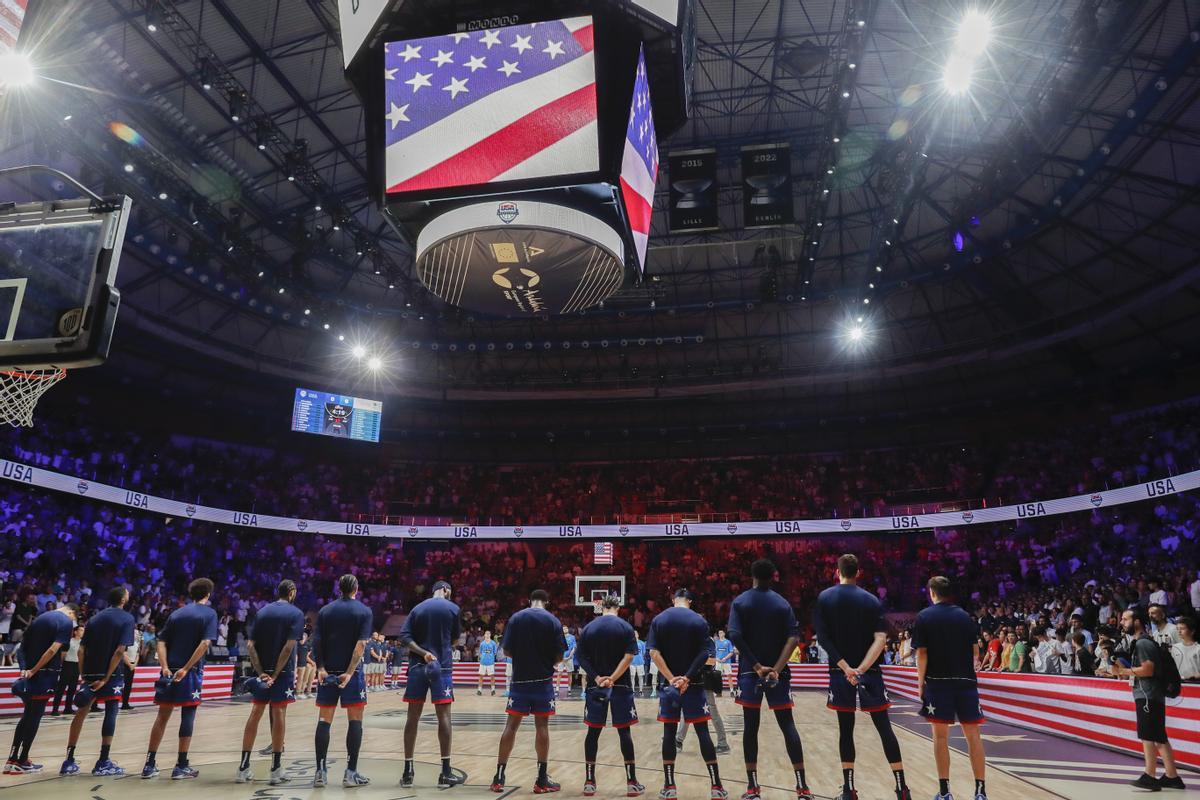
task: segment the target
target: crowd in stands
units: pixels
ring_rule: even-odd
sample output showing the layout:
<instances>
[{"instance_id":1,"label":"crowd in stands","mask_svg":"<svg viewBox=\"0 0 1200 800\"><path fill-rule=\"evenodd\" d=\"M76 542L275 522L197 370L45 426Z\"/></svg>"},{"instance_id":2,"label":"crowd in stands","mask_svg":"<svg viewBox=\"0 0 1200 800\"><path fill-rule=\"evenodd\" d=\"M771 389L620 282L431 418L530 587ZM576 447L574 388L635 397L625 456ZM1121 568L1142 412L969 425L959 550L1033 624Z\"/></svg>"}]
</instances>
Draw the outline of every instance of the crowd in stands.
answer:
<instances>
[{"instance_id":1,"label":"crowd in stands","mask_svg":"<svg viewBox=\"0 0 1200 800\"><path fill-rule=\"evenodd\" d=\"M150 657L155 629L183 602L186 582L202 574L215 580L214 605L221 616L222 648L235 651L279 579L289 576L301 587L297 603L310 614L332 597L337 576L353 571L384 633L440 579L451 581L468 631L458 649L469 660L484 628L501 634L505 617L522 607L532 588L546 588L565 623L580 626L595 613L575 595L575 577L600 573L626 576L626 616L642 633L676 587L687 586L697 595L696 608L717 626L727 618L730 600L749 584L748 564L766 554L780 566L781 590L805 619L818 591L832 581L834 560L845 549L857 552L865 568L863 585L881 596L898 624L888 658L898 664L910 659L903 621L923 604L923 584L932 573L952 576L960 591L960 602L980 618L989 668L1105 674L1107 641L1119 642L1113 617L1129 605L1160 607L1183 647L1200 598L1200 502L1186 493L1083 513L920 532L838 537L616 542L613 566L593 564L592 543L511 541L431 543L260 531L155 515L7 482L0 485L0 659L7 658L32 616L64 602L81 603L90 614L110 585L125 584ZM594 515L648 511L688 498L691 512L724 511L749 519L788 518L849 510L856 514L884 513L905 487L953 502L995 493L1013 501L1099 491L1187 471L1200 462L1196 408L1184 407L1099 429L1066 430L1053 439L1015 443L992 455L959 446L916 451L658 464L550 466L400 465L388 470L348 463L317 464L299 455L150 434L108 433L63 421L12 434L12 458L135 490L211 505L315 518L351 518L362 510L386 510L400 497L414 509L467 522L497 514L523 523L576 521Z\"/></svg>"}]
</instances>

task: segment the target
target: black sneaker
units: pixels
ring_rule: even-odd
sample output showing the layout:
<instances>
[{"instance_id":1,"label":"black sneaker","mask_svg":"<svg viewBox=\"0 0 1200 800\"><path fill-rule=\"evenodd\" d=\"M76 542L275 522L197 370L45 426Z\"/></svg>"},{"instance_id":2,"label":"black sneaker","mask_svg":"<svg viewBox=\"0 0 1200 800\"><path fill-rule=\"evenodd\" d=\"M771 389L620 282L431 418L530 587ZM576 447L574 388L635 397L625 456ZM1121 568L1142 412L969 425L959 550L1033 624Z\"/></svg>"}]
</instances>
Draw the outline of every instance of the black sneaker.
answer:
<instances>
[{"instance_id":1,"label":"black sneaker","mask_svg":"<svg viewBox=\"0 0 1200 800\"><path fill-rule=\"evenodd\" d=\"M1179 790L1185 790L1186 787L1180 776L1168 777L1164 775L1159 780L1159 784L1162 789Z\"/></svg>"},{"instance_id":2,"label":"black sneaker","mask_svg":"<svg viewBox=\"0 0 1200 800\"><path fill-rule=\"evenodd\" d=\"M1134 787L1145 791L1156 792L1160 791L1162 787L1159 780L1147 774L1143 773L1139 778L1129 784Z\"/></svg>"},{"instance_id":3,"label":"black sneaker","mask_svg":"<svg viewBox=\"0 0 1200 800\"><path fill-rule=\"evenodd\" d=\"M438 775L437 784L438 788L451 788L459 785L464 781L459 777L451 773L442 773Z\"/></svg>"},{"instance_id":4,"label":"black sneaker","mask_svg":"<svg viewBox=\"0 0 1200 800\"><path fill-rule=\"evenodd\" d=\"M400 785L403 788L409 788L413 786L414 780L414 773L406 770L402 775Z\"/></svg>"}]
</instances>

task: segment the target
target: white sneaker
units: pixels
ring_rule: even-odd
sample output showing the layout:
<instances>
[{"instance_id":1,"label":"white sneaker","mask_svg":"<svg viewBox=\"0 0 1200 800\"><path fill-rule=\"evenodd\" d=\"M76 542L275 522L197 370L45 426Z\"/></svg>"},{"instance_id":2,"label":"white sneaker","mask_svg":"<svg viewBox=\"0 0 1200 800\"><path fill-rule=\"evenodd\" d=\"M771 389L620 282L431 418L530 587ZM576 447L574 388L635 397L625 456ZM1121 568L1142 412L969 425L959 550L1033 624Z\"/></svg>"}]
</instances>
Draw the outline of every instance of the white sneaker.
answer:
<instances>
[{"instance_id":1,"label":"white sneaker","mask_svg":"<svg viewBox=\"0 0 1200 800\"><path fill-rule=\"evenodd\" d=\"M286 775L283 767L282 766L278 769L272 769L270 772L269 782L272 786L290 782L291 779Z\"/></svg>"},{"instance_id":2,"label":"white sneaker","mask_svg":"<svg viewBox=\"0 0 1200 800\"><path fill-rule=\"evenodd\" d=\"M369 785L370 781L367 777L354 770L347 769L344 773L343 780L343 788L354 788Z\"/></svg>"},{"instance_id":3,"label":"white sneaker","mask_svg":"<svg viewBox=\"0 0 1200 800\"><path fill-rule=\"evenodd\" d=\"M253 782L254 778L253 773L251 768L241 769L239 767L235 781L237 784L241 784Z\"/></svg>"},{"instance_id":4,"label":"white sneaker","mask_svg":"<svg viewBox=\"0 0 1200 800\"><path fill-rule=\"evenodd\" d=\"M323 769L317 769L314 773L312 784L313 788L324 788L327 784L327 770Z\"/></svg>"}]
</instances>

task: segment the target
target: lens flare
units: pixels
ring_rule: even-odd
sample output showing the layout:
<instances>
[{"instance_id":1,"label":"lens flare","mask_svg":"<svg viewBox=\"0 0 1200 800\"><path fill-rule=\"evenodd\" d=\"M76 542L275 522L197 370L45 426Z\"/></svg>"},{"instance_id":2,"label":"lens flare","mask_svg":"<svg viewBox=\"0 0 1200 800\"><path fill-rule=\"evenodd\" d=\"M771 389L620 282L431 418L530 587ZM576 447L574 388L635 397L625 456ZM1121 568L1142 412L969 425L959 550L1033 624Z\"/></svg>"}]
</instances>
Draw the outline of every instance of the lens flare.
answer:
<instances>
[{"instance_id":1,"label":"lens flare","mask_svg":"<svg viewBox=\"0 0 1200 800\"><path fill-rule=\"evenodd\" d=\"M133 146L140 147L144 146L145 140L137 131L124 123L114 121L109 124L110 131L119 139Z\"/></svg>"}]
</instances>

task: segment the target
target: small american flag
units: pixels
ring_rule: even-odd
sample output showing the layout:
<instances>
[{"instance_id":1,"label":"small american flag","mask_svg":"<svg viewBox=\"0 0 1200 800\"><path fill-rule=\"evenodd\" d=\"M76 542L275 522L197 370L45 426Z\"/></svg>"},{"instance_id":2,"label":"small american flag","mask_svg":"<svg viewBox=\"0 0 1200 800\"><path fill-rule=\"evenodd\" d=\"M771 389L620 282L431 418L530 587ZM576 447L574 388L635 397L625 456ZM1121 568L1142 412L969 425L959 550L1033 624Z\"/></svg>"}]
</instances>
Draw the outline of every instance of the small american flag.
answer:
<instances>
[{"instance_id":1,"label":"small american flag","mask_svg":"<svg viewBox=\"0 0 1200 800\"><path fill-rule=\"evenodd\" d=\"M644 270L659 158L643 50L639 56L621 171L620 186L638 256L639 269Z\"/></svg>"},{"instance_id":2,"label":"small american flag","mask_svg":"<svg viewBox=\"0 0 1200 800\"><path fill-rule=\"evenodd\" d=\"M386 184L388 193L415 191L598 171L599 159L592 17L585 16L385 44L385 98Z\"/></svg>"},{"instance_id":3,"label":"small american flag","mask_svg":"<svg viewBox=\"0 0 1200 800\"><path fill-rule=\"evenodd\" d=\"M11 52L15 49L26 10L28 0L0 0L0 56Z\"/></svg>"},{"instance_id":4,"label":"small american flag","mask_svg":"<svg viewBox=\"0 0 1200 800\"><path fill-rule=\"evenodd\" d=\"M612 542L604 541L606 542L595 542L594 547L594 563L597 565L612 565L614 562L614 550Z\"/></svg>"}]
</instances>

